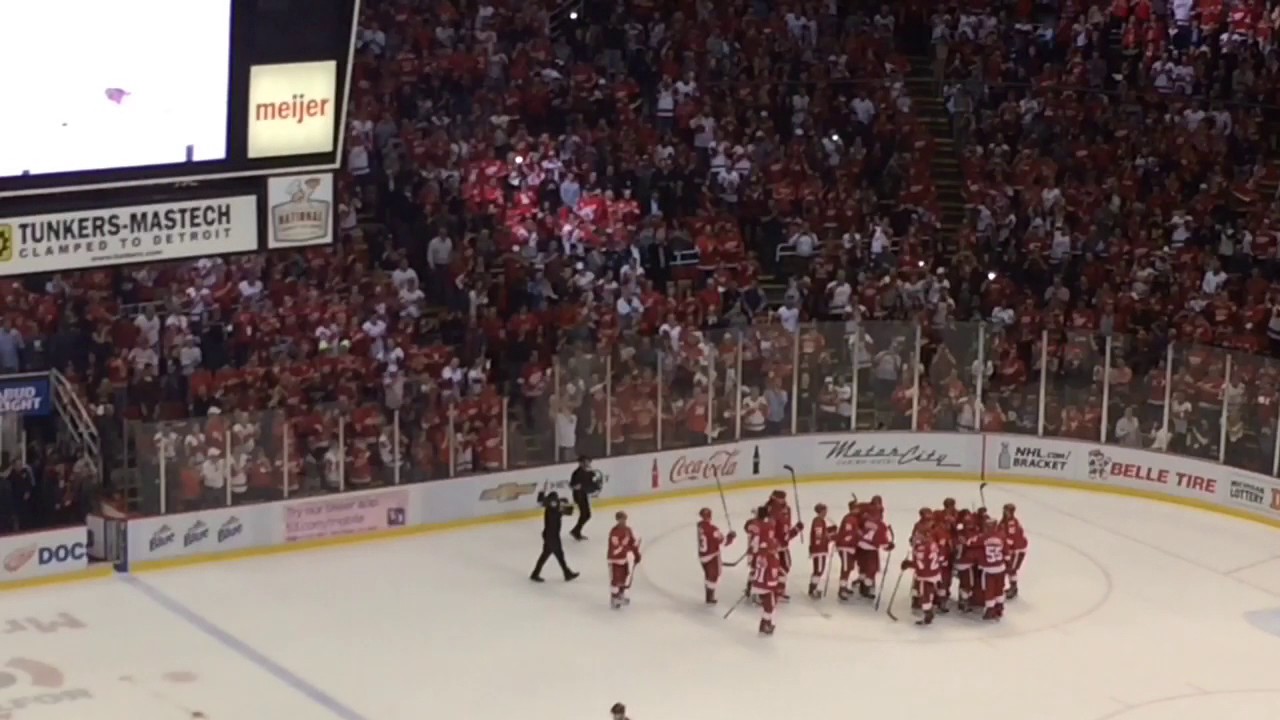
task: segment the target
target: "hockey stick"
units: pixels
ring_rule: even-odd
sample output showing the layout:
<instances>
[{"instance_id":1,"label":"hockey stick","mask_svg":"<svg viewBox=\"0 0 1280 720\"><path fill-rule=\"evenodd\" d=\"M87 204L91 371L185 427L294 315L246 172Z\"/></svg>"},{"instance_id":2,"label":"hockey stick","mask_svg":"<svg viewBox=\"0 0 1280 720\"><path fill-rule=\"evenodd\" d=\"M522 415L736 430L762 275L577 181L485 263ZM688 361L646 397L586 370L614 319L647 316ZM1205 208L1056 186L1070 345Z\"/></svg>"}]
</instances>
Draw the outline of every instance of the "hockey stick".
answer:
<instances>
[{"instance_id":1,"label":"hockey stick","mask_svg":"<svg viewBox=\"0 0 1280 720\"><path fill-rule=\"evenodd\" d=\"M713 472L718 492L722 503L722 507L727 525L732 531L733 525L729 513L725 494L722 485L718 468L713 468Z\"/></svg>"},{"instance_id":2,"label":"hockey stick","mask_svg":"<svg viewBox=\"0 0 1280 720\"><path fill-rule=\"evenodd\" d=\"M722 561L722 564L726 567L736 567L739 563L746 558L750 551L744 550L743 554L736 560L732 561Z\"/></svg>"},{"instance_id":3,"label":"hockey stick","mask_svg":"<svg viewBox=\"0 0 1280 720\"><path fill-rule=\"evenodd\" d=\"M883 574L879 590L877 592L874 606L874 610L878 611L881 603L881 601L887 580L888 571L887 571L890 566L890 560L892 556L892 549L886 553L884 564L886 570Z\"/></svg>"},{"instance_id":4,"label":"hockey stick","mask_svg":"<svg viewBox=\"0 0 1280 720\"><path fill-rule=\"evenodd\" d=\"M823 586L821 594L822 597L826 597L829 589L829 584L832 570L831 569L834 558L829 557L825 567Z\"/></svg>"},{"instance_id":5,"label":"hockey stick","mask_svg":"<svg viewBox=\"0 0 1280 720\"><path fill-rule=\"evenodd\" d=\"M744 592L734 604L729 609L722 618L727 620L734 611L746 600L751 596L748 593Z\"/></svg>"},{"instance_id":6,"label":"hockey stick","mask_svg":"<svg viewBox=\"0 0 1280 720\"><path fill-rule=\"evenodd\" d=\"M980 485L979 490L981 502L983 507L988 507L985 497L985 489L989 483L983 481Z\"/></svg>"},{"instance_id":7,"label":"hockey stick","mask_svg":"<svg viewBox=\"0 0 1280 720\"><path fill-rule=\"evenodd\" d=\"M905 572L900 572L900 573L896 581L888 602L887 613L890 618L894 623L900 621L893 611L893 604L900 587Z\"/></svg>"},{"instance_id":8,"label":"hockey stick","mask_svg":"<svg viewBox=\"0 0 1280 720\"><path fill-rule=\"evenodd\" d=\"M787 464L782 467L789 472L793 488L793 496L798 510L801 506L798 496L798 486L795 472L792 466Z\"/></svg>"}]
</instances>

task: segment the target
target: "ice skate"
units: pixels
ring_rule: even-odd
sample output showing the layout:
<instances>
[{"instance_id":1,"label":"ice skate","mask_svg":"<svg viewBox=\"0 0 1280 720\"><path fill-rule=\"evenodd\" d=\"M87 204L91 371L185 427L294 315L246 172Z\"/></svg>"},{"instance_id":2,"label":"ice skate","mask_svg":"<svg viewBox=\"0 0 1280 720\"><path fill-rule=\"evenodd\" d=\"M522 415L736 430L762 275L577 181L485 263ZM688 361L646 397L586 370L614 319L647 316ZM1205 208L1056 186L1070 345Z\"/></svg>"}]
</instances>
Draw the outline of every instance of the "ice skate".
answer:
<instances>
[{"instance_id":1,"label":"ice skate","mask_svg":"<svg viewBox=\"0 0 1280 720\"><path fill-rule=\"evenodd\" d=\"M916 625L922 626L926 626L931 625L934 619L934 612L931 610L925 611L924 616L920 619L916 621Z\"/></svg>"}]
</instances>

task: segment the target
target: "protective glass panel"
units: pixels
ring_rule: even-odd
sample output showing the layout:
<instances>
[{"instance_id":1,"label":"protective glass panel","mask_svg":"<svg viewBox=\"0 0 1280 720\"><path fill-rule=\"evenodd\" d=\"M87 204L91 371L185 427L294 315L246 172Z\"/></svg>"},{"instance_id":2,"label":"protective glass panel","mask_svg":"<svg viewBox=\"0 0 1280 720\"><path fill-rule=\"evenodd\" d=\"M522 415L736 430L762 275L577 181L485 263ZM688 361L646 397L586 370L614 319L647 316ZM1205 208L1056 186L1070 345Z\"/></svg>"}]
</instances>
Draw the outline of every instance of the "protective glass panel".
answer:
<instances>
[{"instance_id":1,"label":"protective glass panel","mask_svg":"<svg viewBox=\"0 0 1280 720\"><path fill-rule=\"evenodd\" d=\"M977 431L976 375L980 337L979 323L955 323L946 326L927 328L922 349L922 364L925 372L921 379L920 413L917 428L922 431L935 430L970 432Z\"/></svg>"},{"instance_id":2,"label":"protective glass panel","mask_svg":"<svg viewBox=\"0 0 1280 720\"><path fill-rule=\"evenodd\" d=\"M1045 435L1097 442L1101 438L1102 416L1102 389L1104 382L1104 337L1087 330L1049 330L1046 357L1048 367L1045 390Z\"/></svg>"}]
</instances>

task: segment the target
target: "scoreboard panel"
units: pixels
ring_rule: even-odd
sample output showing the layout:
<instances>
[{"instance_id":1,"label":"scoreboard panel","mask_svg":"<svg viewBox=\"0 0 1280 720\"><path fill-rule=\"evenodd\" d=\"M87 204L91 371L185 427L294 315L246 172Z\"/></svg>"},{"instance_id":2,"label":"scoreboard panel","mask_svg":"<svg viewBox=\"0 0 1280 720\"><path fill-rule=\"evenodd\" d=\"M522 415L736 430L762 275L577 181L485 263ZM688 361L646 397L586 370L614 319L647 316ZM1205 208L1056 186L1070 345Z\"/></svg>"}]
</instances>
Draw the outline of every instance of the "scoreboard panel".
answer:
<instances>
[{"instance_id":1,"label":"scoreboard panel","mask_svg":"<svg viewBox=\"0 0 1280 720\"><path fill-rule=\"evenodd\" d=\"M341 163L353 51L361 0L110 0L42 0L36 3L0 3L0 26L33 30L14 34L35 43L30 53L13 51L9 56L25 60L21 72L0 74L0 91L12 110L0 116L0 198L147 185L335 170ZM55 35L77 50L60 54L47 40Z\"/></svg>"}]
</instances>

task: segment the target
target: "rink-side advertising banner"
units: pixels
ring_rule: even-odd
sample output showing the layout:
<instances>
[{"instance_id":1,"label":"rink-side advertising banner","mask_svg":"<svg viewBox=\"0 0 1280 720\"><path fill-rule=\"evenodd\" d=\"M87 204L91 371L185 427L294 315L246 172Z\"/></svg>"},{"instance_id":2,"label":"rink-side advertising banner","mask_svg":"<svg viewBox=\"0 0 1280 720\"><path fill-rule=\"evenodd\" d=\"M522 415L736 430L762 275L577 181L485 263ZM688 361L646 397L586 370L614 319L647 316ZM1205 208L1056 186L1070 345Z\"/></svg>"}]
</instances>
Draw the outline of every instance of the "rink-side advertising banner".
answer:
<instances>
[{"instance_id":1,"label":"rink-side advertising banner","mask_svg":"<svg viewBox=\"0 0 1280 720\"><path fill-rule=\"evenodd\" d=\"M66 573L85 569L88 565L87 542L89 533L85 527L79 527L4 537L0 538L0 584L8 582Z\"/></svg>"},{"instance_id":2,"label":"rink-side advertising banner","mask_svg":"<svg viewBox=\"0 0 1280 720\"><path fill-rule=\"evenodd\" d=\"M268 249L278 249L315 245L333 244L335 235L335 218L333 212L334 185L332 173L319 173L314 174L268 178L267 193L270 218L268 225Z\"/></svg>"},{"instance_id":3,"label":"rink-side advertising banner","mask_svg":"<svg viewBox=\"0 0 1280 720\"><path fill-rule=\"evenodd\" d=\"M211 255L251 252L258 248L258 199L252 195L30 216L0 218L0 276L67 271L133 263L169 261Z\"/></svg>"},{"instance_id":4,"label":"rink-side advertising banner","mask_svg":"<svg viewBox=\"0 0 1280 720\"><path fill-rule=\"evenodd\" d=\"M269 65L255 65L250 68L247 137L247 158L252 159L328 153L335 149L335 130L339 108L337 89L337 63L333 61L320 61Z\"/></svg>"},{"instance_id":5,"label":"rink-side advertising banner","mask_svg":"<svg viewBox=\"0 0 1280 720\"><path fill-rule=\"evenodd\" d=\"M0 416L17 414L23 416L47 416L51 411L51 384L48 376L0 376Z\"/></svg>"}]
</instances>

